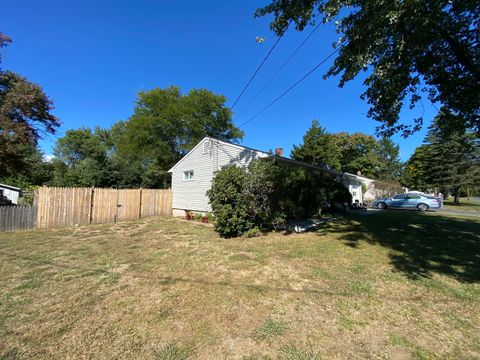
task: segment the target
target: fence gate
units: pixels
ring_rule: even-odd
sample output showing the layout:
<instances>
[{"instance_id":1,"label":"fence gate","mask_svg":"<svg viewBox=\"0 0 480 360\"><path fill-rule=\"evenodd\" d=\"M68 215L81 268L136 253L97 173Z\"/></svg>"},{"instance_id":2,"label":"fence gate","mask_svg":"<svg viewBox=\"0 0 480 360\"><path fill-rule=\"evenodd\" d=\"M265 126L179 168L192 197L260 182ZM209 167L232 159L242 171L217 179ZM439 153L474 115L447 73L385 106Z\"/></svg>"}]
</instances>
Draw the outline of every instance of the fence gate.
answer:
<instances>
[{"instance_id":1,"label":"fence gate","mask_svg":"<svg viewBox=\"0 0 480 360\"><path fill-rule=\"evenodd\" d=\"M122 189L118 191L118 195L117 208L116 221L136 220L140 218L140 211L142 190L138 189Z\"/></svg>"},{"instance_id":2,"label":"fence gate","mask_svg":"<svg viewBox=\"0 0 480 360\"><path fill-rule=\"evenodd\" d=\"M118 190L112 189L94 188L96 189L92 189L93 193L93 197L91 214L91 223L96 224L108 223L117 221Z\"/></svg>"}]
</instances>

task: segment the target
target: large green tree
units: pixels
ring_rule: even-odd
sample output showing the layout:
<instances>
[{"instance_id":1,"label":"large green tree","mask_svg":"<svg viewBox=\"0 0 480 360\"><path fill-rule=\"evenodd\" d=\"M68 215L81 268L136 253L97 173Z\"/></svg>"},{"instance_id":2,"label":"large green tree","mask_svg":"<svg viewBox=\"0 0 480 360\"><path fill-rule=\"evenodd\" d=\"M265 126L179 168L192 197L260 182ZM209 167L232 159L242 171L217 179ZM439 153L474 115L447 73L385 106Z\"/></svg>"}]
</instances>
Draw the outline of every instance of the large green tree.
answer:
<instances>
[{"instance_id":1,"label":"large green tree","mask_svg":"<svg viewBox=\"0 0 480 360\"><path fill-rule=\"evenodd\" d=\"M403 183L413 190L428 191L430 186L428 176L429 178L429 172L427 159L429 156L430 147L426 144L419 146L414 150L414 152L406 163L402 179Z\"/></svg>"},{"instance_id":2,"label":"large green tree","mask_svg":"<svg viewBox=\"0 0 480 360\"><path fill-rule=\"evenodd\" d=\"M53 164L44 158L44 153L39 150L38 147L30 144L18 144L15 151L18 158L22 159L23 166L16 171L13 172L0 177L0 182L19 187L22 189L26 189L36 184L37 186L47 184L51 181L53 174Z\"/></svg>"},{"instance_id":3,"label":"large green tree","mask_svg":"<svg viewBox=\"0 0 480 360\"><path fill-rule=\"evenodd\" d=\"M425 144L416 149L413 155L407 163L404 181L408 186L417 188L421 190L434 190L454 196L454 202L458 203L461 192L469 187L477 187L480 183L480 142L473 133L460 127L452 129L451 124L460 121L457 116L443 107L430 127L425 140Z\"/></svg>"},{"instance_id":4,"label":"large green tree","mask_svg":"<svg viewBox=\"0 0 480 360\"><path fill-rule=\"evenodd\" d=\"M379 170L380 178L384 179L399 180L403 174L404 166L403 162L400 159L400 149L399 145L394 143L389 137L384 137L377 141L379 147L378 152L380 160L380 168Z\"/></svg>"},{"instance_id":5,"label":"large green tree","mask_svg":"<svg viewBox=\"0 0 480 360\"><path fill-rule=\"evenodd\" d=\"M341 170L340 158L339 158L335 140L332 134L328 133L325 128L321 126L317 120L313 120L311 127L307 131L303 138L303 144L299 145L294 145L291 155L293 159L317 165L328 166L336 170Z\"/></svg>"},{"instance_id":6,"label":"large green tree","mask_svg":"<svg viewBox=\"0 0 480 360\"><path fill-rule=\"evenodd\" d=\"M333 134L333 135L337 149L338 157L339 157L342 171L356 174L359 173L362 175L369 177L378 178L391 177L387 174L382 174L380 171L382 160L379 155L379 145L377 141L373 136L361 133L355 133L351 134L344 132Z\"/></svg>"},{"instance_id":7,"label":"large green tree","mask_svg":"<svg viewBox=\"0 0 480 360\"><path fill-rule=\"evenodd\" d=\"M367 88L363 96L370 105L368 116L380 122L378 132L388 135L400 131L406 136L422 127L422 115L409 124L399 121L399 114L404 105L414 106L426 93L430 101L440 103L461 118L463 127L474 129L480 137L480 0L415 0L409 1L391 0L271 0L269 4L257 10L256 16L275 15L270 27L280 36L293 24L299 31L318 21L328 22L334 20L341 38L334 44L339 50L333 65L325 76L341 75L340 86L358 76L361 71L370 70L364 82Z\"/></svg>"},{"instance_id":8,"label":"large green tree","mask_svg":"<svg viewBox=\"0 0 480 360\"><path fill-rule=\"evenodd\" d=\"M199 142L204 136L211 136L222 140L235 141L243 137L243 133L232 123L232 114L229 108L225 106L226 98L204 89L191 89L187 94L183 94L178 87L172 86L165 89L159 88L139 93L133 115L125 122L118 125L115 147L118 155L122 160L136 165L141 174L142 186L151 187L163 187L168 186L170 177L166 171Z\"/></svg>"},{"instance_id":9,"label":"large green tree","mask_svg":"<svg viewBox=\"0 0 480 360\"><path fill-rule=\"evenodd\" d=\"M81 129L68 130L65 135L57 141L54 151L55 158L53 164L55 169L52 184L58 186L98 186L98 187L114 185L111 180L110 150L112 146L109 136L109 131L98 128L93 130L86 128L79 128Z\"/></svg>"},{"instance_id":10,"label":"large green tree","mask_svg":"<svg viewBox=\"0 0 480 360\"><path fill-rule=\"evenodd\" d=\"M329 133L314 120L311 126L304 136L302 144L294 146L291 154L293 159L316 165L328 166L334 170L352 173L356 174L360 173L365 176L385 180L398 180L402 171L402 164L399 158L399 147L387 138L376 139L372 136L361 133L354 133L352 134L344 132L336 133Z\"/></svg>"},{"instance_id":11,"label":"large green tree","mask_svg":"<svg viewBox=\"0 0 480 360\"><path fill-rule=\"evenodd\" d=\"M53 106L52 102L47 96L39 85L32 83L25 78L11 71L5 71L0 68L0 177L12 176L28 167L28 162L22 149L26 147L36 146L39 139L46 133L53 134L61 122L51 113ZM0 48L5 46L12 40L0 32Z\"/></svg>"}]
</instances>

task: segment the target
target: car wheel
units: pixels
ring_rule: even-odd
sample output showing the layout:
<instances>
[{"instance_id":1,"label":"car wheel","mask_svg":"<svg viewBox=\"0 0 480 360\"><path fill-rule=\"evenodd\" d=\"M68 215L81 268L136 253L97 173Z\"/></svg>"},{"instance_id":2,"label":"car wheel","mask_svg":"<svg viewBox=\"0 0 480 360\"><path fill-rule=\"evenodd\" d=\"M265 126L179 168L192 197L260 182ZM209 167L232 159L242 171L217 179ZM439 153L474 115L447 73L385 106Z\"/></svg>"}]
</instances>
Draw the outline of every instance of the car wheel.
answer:
<instances>
[{"instance_id":1,"label":"car wheel","mask_svg":"<svg viewBox=\"0 0 480 360\"><path fill-rule=\"evenodd\" d=\"M426 204L422 204L424 203L420 204L417 207L418 210L422 212L423 212L429 209L429 206Z\"/></svg>"},{"instance_id":2,"label":"car wheel","mask_svg":"<svg viewBox=\"0 0 480 360\"><path fill-rule=\"evenodd\" d=\"M380 209L386 209L387 207L386 203L382 202L380 202L377 204L377 208Z\"/></svg>"}]
</instances>

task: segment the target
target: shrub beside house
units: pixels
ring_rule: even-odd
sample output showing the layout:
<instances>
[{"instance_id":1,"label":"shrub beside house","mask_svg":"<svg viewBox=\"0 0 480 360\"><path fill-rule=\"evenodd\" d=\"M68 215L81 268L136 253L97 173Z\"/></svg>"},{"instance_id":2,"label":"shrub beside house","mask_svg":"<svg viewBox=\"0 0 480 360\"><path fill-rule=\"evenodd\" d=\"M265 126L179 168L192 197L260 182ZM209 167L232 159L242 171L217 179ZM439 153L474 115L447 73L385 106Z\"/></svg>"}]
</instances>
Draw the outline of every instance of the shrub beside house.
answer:
<instances>
[{"instance_id":1,"label":"shrub beside house","mask_svg":"<svg viewBox=\"0 0 480 360\"><path fill-rule=\"evenodd\" d=\"M282 162L277 162L272 159L260 159L251 162L247 168L233 166L222 169L214 176L211 189L207 191L213 213L216 219L215 226L218 232L225 237L252 235L261 231L284 229L288 220L292 219L313 217L321 214L321 210L327 208L334 202L342 203L351 201L351 196L347 189L337 182L333 178L311 168L301 167Z\"/></svg>"}]
</instances>

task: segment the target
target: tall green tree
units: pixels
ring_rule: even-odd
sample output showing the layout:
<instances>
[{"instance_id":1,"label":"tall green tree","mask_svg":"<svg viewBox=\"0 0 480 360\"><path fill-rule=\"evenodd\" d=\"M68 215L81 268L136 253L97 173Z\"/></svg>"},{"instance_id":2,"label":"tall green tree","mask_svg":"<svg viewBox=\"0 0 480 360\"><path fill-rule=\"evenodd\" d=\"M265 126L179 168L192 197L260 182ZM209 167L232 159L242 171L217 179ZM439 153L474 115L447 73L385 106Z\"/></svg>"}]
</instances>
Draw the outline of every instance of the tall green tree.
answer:
<instances>
[{"instance_id":1,"label":"tall green tree","mask_svg":"<svg viewBox=\"0 0 480 360\"><path fill-rule=\"evenodd\" d=\"M368 89L361 95L371 105L367 115L382 124L377 129L380 133L388 135L400 131L406 136L421 128L423 121L422 115L414 120L413 125L401 122L399 116L401 109L406 105L412 107L427 94L430 101L442 103L446 108L460 116L463 126L474 130L480 137L480 29L480 2L476 0L428 0L410 1L390 0L270 0L270 3L256 11L256 16L275 15L270 27L280 36L293 24L300 31L318 21L330 22L334 19L340 38L334 45L338 50L338 55L326 76L341 75L340 87L366 70L370 71L364 82Z\"/></svg>"},{"instance_id":2,"label":"tall green tree","mask_svg":"<svg viewBox=\"0 0 480 360\"><path fill-rule=\"evenodd\" d=\"M333 133L329 133L321 126L317 120L314 120L304 136L302 144L294 146L291 154L293 159L316 165L327 165L334 170L352 173L356 174L360 173L365 176L383 180L398 180L402 171L402 164L399 158L399 146L394 144L390 139L384 138L377 140L373 136L360 133L355 133L351 134L346 132Z\"/></svg>"},{"instance_id":3,"label":"tall green tree","mask_svg":"<svg viewBox=\"0 0 480 360\"><path fill-rule=\"evenodd\" d=\"M327 165L333 169L337 170L341 170L340 160L338 154L335 140L332 134L328 133L325 128L321 126L317 120L313 120L311 126L307 131L303 138L303 144L299 145L294 145L291 155L291 157L295 160L301 161L317 165Z\"/></svg>"},{"instance_id":4,"label":"tall green tree","mask_svg":"<svg viewBox=\"0 0 480 360\"><path fill-rule=\"evenodd\" d=\"M19 158L21 158L24 165L16 171L2 177L0 177L0 182L4 183L24 189L25 189L31 186L38 186L48 184L52 178L54 169L52 163L44 158L44 153L39 150L38 147L30 144L19 144L16 149L15 152Z\"/></svg>"},{"instance_id":5,"label":"tall green tree","mask_svg":"<svg viewBox=\"0 0 480 360\"><path fill-rule=\"evenodd\" d=\"M402 182L410 188L414 190L424 191L428 191L430 186L428 177L429 175L429 171L427 159L429 156L429 152L431 148L427 145L422 145L416 148L414 152L406 163L404 172L402 178Z\"/></svg>"},{"instance_id":6,"label":"tall green tree","mask_svg":"<svg viewBox=\"0 0 480 360\"><path fill-rule=\"evenodd\" d=\"M81 129L68 130L65 135L57 141L54 151L55 158L53 164L55 169L52 184L58 186L108 186L115 185L111 182L109 151L111 148L111 143L109 140L109 131L98 128L93 130L86 128L79 128Z\"/></svg>"},{"instance_id":7,"label":"tall green tree","mask_svg":"<svg viewBox=\"0 0 480 360\"><path fill-rule=\"evenodd\" d=\"M416 149L413 155L407 163L404 181L409 187L416 187L422 190L434 190L454 196L454 202L458 203L461 192L469 187L474 188L480 184L480 142L473 133L461 127L454 129L451 124L460 121L455 115L443 107L429 129L424 145Z\"/></svg>"},{"instance_id":8,"label":"tall green tree","mask_svg":"<svg viewBox=\"0 0 480 360\"><path fill-rule=\"evenodd\" d=\"M384 137L378 140L379 149L378 150L380 161L379 178L381 179L400 180L403 170L404 165L400 159L400 149L399 145L394 143L390 138Z\"/></svg>"},{"instance_id":9,"label":"tall green tree","mask_svg":"<svg viewBox=\"0 0 480 360\"><path fill-rule=\"evenodd\" d=\"M426 178L430 185L454 196L454 203L458 205L461 192L469 186L474 186L480 183L480 142L472 132L466 131L462 128L453 130L447 126L457 121L456 116L443 107L430 127L426 139L429 149L427 153L426 160L429 172Z\"/></svg>"},{"instance_id":10,"label":"tall green tree","mask_svg":"<svg viewBox=\"0 0 480 360\"><path fill-rule=\"evenodd\" d=\"M333 135L335 139L338 154L340 161L342 171L355 174L359 173L363 176L377 178L384 177L381 173L381 160L379 154L379 144L373 136L361 133L356 133L350 134L345 132L341 132Z\"/></svg>"},{"instance_id":11,"label":"tall green tree","mask_svg":"<svg viewBox=\"0 0 480 360\"><path fill-rule=\"evenodd\" d=\"M193 89L187 94L183 94L178 87L172 86L165 89L155 89L139 93L133 115L124 123L118 126L119 134L115 145L118 155L124 160L138 165L141 173L142 186L151 187L164 187L169 185L170 177L167 171L205 136L210 136L229 141L236 141L243 137L243 133L233 124L231 110L225 106L226 98L204 89Z\"/></svg>"},{"instance_id":12,"label":"tall green tree","mask_svg":"<svg viewBox=\"0 0 480 360\"><path fill-rule=\"evenodd\" d=\"M53 104L39 85L32 83L25 78L11 71L5 71L0 68L0 177L11 176L23 170L28 166L28 162L23 151L18 151L24 147L36 146L39 139L45 134L53 134L61 122L52 114ZM11 42L10 38L0 32L0 48Z\"/></svg>"}]
</instances>

